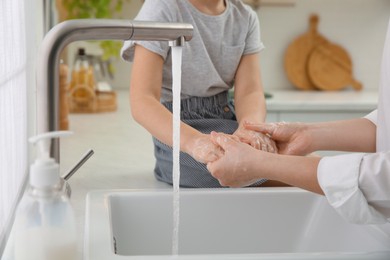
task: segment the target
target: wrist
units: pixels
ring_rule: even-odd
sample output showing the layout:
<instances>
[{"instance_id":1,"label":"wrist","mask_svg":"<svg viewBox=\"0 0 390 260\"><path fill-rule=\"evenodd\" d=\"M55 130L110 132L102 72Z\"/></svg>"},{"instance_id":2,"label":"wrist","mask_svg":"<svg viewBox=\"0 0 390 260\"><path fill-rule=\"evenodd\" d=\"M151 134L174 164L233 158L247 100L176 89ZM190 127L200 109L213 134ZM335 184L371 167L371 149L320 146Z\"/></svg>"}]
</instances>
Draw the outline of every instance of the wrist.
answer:
<instances>
[{"instance_id":1,"label":"wrist","mask_svg":"<svg viewBox=\"0 0 390 260\"><path fill-rule=\"evenodd\" d=\"M181 150L186 153L192 155L192 152L195 148L198 140L204 136L205 135L199 132L195 132L183 138L182 139Z\"/></svg>"},{"instance_id":2,"label":"wrist","mask_svg":"<svg viewBox=\"0 0 390 260\"><path fill-rule=\"evenodd\" d=\"M308 144L306 154L309 154L317 151L321 149L321 145L320 143L323 138L322 134L321 133L321 127L320 127L316 124L305 124L301 131L302 131L302 133L305 137Z\"/></svg>"},{"instance_id":3,"label":"wrist","mask_svg":"<svg viewBox=\"0 0 390 260\"><path fill-rule=\"evenodd\" d=\"M260 124L265 123L265 120L263 120L262 121L261 116L255 116L253 117L246 117L239 119L237 119L238 125L239 125L238 128L245 128L245 124L247 123L254 124Z\"/></svg>"},{"instance_id":4,"label":"wrist","mask_svg":"<svg viewBox=\"0 0 390 260\"><path fill-rule=\"evenodd\" d=\"M278 172L277 168L280 167L279 162L280 164L279 159L281 158L279 154L264 152L260 150L257 150L256 153L257 156L253 159L253 163L254 167L253 172L256 176L258 178L263 178L271 180L278 180L278 175L277 177Z\"/></svg>"}]
</instances>

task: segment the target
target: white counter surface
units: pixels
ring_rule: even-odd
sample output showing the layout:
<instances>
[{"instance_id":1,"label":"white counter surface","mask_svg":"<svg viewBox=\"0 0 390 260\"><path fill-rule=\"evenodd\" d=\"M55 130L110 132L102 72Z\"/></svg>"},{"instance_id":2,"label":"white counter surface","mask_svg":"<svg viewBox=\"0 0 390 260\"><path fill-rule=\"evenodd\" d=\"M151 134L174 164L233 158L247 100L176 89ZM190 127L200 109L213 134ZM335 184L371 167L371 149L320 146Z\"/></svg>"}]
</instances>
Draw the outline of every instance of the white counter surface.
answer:
<instances>
[{"instance_id":1,"label":"white counter surface","mask_svg":"<svg viewBox=\"0 0 390 260\"><path fill-rule=\"evenodd\" d=\"M378 101L378 92L373 90L356 91L352 90L338 91L331 91L327 92L323 91L309 91L289 90L287 91L270 91L272 97L266 100L267 104L267 109L269 112L280 111L325 111L370 111L375 109Z\"/></svg>"}]
</instances>

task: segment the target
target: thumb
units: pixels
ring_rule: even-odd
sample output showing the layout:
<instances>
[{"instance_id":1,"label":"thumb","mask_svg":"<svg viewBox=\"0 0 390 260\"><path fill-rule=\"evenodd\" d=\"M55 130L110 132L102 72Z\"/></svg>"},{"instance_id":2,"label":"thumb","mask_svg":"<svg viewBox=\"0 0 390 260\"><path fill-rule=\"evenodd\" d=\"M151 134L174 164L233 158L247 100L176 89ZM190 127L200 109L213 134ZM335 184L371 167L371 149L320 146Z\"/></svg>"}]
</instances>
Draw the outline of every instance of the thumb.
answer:
<instances>
[{"instance_id":1,"label":"thumb","mask_svg":"<svg viewBox=\"0 0 390 260\"><path fill-rule=\"evenodd\" d=\"M209 172L213 175L214 171L214 167L215 161L211 162L208 162L206 166Z\"/></svg>"},{"instance_id":2,"label":"thumb","mask_svg":"<svg viewBox=\"0 0 390 260\"><path fill-rule=\"evenodd\" d=\"M276 129L276 124L272 123L264 123L256 124L245 122L244 125L245 128L251 130L255 131L272 136Z\"/></svg>"},{"instance_id":3,"label":"thumb","mask_svg":"<svg viewBox=\"0 0 390 260\"><path fill-rule=\"evenodd\" d=\"M212 132L211 135L212 140L224 150L226 151L230 145L234 143L235 141L235 140L227 135L222 133L220 133Z\"/></svg>"}]
</instances>

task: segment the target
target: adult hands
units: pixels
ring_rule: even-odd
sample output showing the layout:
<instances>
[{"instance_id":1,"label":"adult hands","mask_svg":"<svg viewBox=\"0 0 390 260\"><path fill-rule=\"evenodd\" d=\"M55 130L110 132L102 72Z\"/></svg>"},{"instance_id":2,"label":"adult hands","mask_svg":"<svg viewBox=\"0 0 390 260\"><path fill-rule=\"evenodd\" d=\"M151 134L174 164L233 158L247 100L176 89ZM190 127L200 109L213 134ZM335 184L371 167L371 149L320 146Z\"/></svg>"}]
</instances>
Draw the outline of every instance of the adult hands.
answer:
<instances>
[{"instance_id":1,"label":"adult hands","mask_svg":"<svg viewBox=\"0 0 390 260\"><path fill-rule=\"evenodd\" d=\"M302 123L290 123L280 122L278 123L271 123L257 124L245 123L245 127L246 129L262 133L273 139L276 143L277 149L280 154L294 155L306 155L312 152L310 145L311 143L310 136L307 131L307 125Z\"/></svg>"},{"instance_id":2,"label":"adult hands","mask_svg":"<svg viewBox=\"0 0 390 260\"><path fill-rule=\"evenodd\" d=\"M207 168L214 177L219 180L219 181L222 186L239 187L247 186L256 182L260 177L255 175L260 171L256 171L256 162L262 158L258 153L268 154L255 149L249 145L242 142L233 136L221 133L212 132L211 137L214 142L223 149L224 155L215 161L211 161L207 164Z\"/></svg>"},{"instance_id":3,"label":"adult hands","mask_svg":"<svg viewBox=\"0 0 390 260\"><path fill-rule=\"evenodd\" d=\"M209 162L214 161L221 157L223 155L223 151L220 146L216 145L211 139L210 135L203 134L198 137L192 141L190 152L190 155L196 160L202 163L206 164Z\"/></svg>"}]
</instances>

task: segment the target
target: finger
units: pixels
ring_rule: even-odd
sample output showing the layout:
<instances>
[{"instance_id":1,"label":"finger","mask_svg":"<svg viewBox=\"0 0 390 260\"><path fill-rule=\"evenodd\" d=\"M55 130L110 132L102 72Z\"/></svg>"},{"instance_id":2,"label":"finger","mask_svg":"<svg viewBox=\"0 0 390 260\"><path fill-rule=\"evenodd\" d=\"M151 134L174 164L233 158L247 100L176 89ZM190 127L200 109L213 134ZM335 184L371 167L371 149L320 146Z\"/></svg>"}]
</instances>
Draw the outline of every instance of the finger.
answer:
<instances>
[{"instance_id":1,"label":"finger","mask_svg":"<svg viewBox=\"0 0 390 260\"><path fill-rule=\"evenodd\" d=\"M211 174L211 175L215 177L213 174L214 174L214 165L215 161L213 162L208 162L206 166L208 170Z\"/></svg>"},{"instance_id":2,"label":"finger","mask_svg":"<svg viewBox=\"0 0 390 260\"><path fill-rule=\"evenodd\" d=\"M218 133L214 131L213 130L210 134L210 138L212 142L216 145L218 145L217 141L216 140L219 134L220 133Z\"/></svg>"},{"instance_id":3,"label":"finger","mask_svg":"<svg viewBox=\"0 0 390 260\"><path fill-rule=\"evenodd\" d=\"M236 141L239 142L241 141L241 138L238 136L233 134L233 135L228 136L231 138L231 139Z\"/></svg>"},{"instance_id":4,"label":"finger","mask_svg":"<svg viewBox=\"0 0 390 260\"><path fill-rule=\"evenodd\" d=\"M224 150L226 151L226 149L237 141L232 138L231 137L227 135L222 133L218 133L212 132L211 135L212 138L216 143L218 145Z\"/></svg>"},{"instance_id":5,"label":"finger","mask_svg":"<svg viewBox=\"0 0 390 260\"><path fill-rule=\"evenodd\" d=\"M206 158L205 158L203 163L207 163L212 162L218 159L219 157L214 152L210 152Z\"/></svg>"},{"instance_id":6,"label":"finger","mask_svg":"<svg viewBox=\"0 0 390 260\"><path fill-rule=\"evenodd\" d=\"M240 129L242 130L238 130L234 132L231 136L236 140L240 142L242 142L250 144L250 138L247 133L248 131L245 129Z\"/></svg>"},{"instance_id":7,"label":"finger","mask_svg":"<svg viewBox=\"0 0 390 260\"><path fill-rule=\"evenodd\" d=\"M214 178L218 179L216 175L217 175L217 171L218 167L217 164L218 160L215 160L217 161L207 163L206 168L207 166L207 169Z\"/></svg>"},{"instance_id":8,"label":"finger","mask_svg":"<svg viewBox=\"0 0 390 260\"><path fill-rule=\"evenodd\" d=\"M253 131L252 130L253 137L252 142L252 146L257 149L260 150L266 151L267 150L264 145L267 145L267 141L265 139L266 136L261 133L260 133Z\"/></svg>"},{"instance_id":9,"label":"finger","mask_svg":"<svg viewBox=\"0 0 390 260\"><path fill-rule=\"evenodd\" d=\"M244 123L244 127L247 129L263 133L264 134L268 134L266 135L272 136L276 129L277 125L273 123L265 124L260 124Z\"/></svg>"},{"instance_id":10,"label":"finger","mask_svg":"<svg viewBox=\"0 0 390 260\"><path fill-rule=\"evenodd\" d=\"M218 158L222 157L224 155L224 151L221 147L217 147L215 153Z\"/></svg>"},{"instance_id":11,"label":"finger","mask_svg":"<svg viewBox=\"0 0 390 260\"><path fill-rule=\"evenodd\" d=\"M264 136L264 141L267 146L267 151L271 153L275 153L276 151L276 147L275 142L271 140L268 136Z\"/></svg>"},{"instance_id":12,"label":"finger","mask_svg":"<svg viewBox=\"0 0 390 260\"><path fill-rule=\"evenodd\" d=\"M253 142L252 138L242 137L238 138L235 138L235 140L239 142L248 144L249 145L253 146L252 142L253 144Z\"/></svg>"},{"instance_id":13,"label":"finger","mask_svg":"<svg viewBox=\"0 0 390 260\"><path fill-rule=\"evenodd\" d=\"M260 139L256 136L252 136L250 140L249 146L250 145L256 149L260 150L261 149L261 145L262 143Z\"/></svg>"},{"instance_id":14,"label":"finger","mask_svg":"<svg viewBox=\"0 0 390 260\"><path fill-rule=\"evenodd\" d=\"M219 147L217 148L209 154L211 155L209 156L207 161L209 162L213 162L217 160L223 156L224 154L223 150Z\"/></svg>"},{"instance_id":15,"label":"finger","mask_svg":"<svg viewBox=\"0 0 390 260\"><path fill-rule=\"evenodd\" d=\"M268 152L273 153L278 153L278 149L275 144L269 143L271 144L267 144L267 146Z\"/></svg>"}]
</instances>

